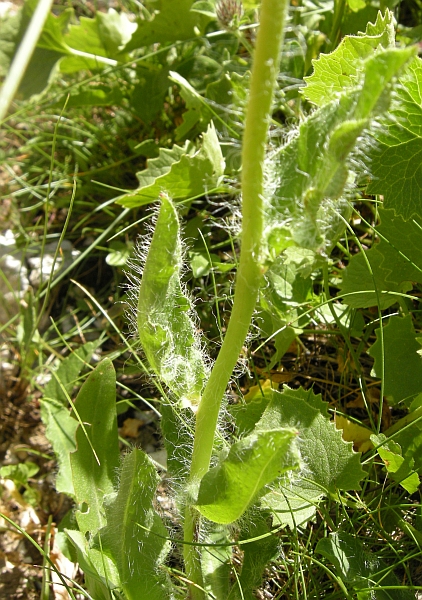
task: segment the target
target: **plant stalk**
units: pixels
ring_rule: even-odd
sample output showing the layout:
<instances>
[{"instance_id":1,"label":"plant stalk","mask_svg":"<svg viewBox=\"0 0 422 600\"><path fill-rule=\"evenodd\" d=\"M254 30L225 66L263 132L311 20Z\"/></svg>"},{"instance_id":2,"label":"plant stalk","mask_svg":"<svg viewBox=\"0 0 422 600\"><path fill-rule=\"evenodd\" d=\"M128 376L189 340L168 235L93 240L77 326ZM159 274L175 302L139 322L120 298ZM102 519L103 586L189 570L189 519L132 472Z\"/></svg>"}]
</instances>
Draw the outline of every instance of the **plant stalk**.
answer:
<instances>
[{"instance_id":1,"label":"plant stalk","mask_svg":"<svg viewBox=\"0 0 422 600\"><path fill-rule=\"evenodd\" d=\"M206 386L198 409L190 475L190 481L193 486L197 485L209 468L222 399L246 338L257 301L258 293L264 270L262 245L264 225L264 160L275 85L283 36L285 19L288 4L288 0L262 0L259 26L253 63L242 150L242 225L241 248L232 313L224 340ZM199 557L195 546L185 545L185 563L188 578L195 583L203 585L197 578L200 572ZM194 542L193 536L199 527L199 515L189 504L186 509L185 541ZM191 599L202 600L205 596L201 590L191 585Z\"/></svg>"}]
</instances>

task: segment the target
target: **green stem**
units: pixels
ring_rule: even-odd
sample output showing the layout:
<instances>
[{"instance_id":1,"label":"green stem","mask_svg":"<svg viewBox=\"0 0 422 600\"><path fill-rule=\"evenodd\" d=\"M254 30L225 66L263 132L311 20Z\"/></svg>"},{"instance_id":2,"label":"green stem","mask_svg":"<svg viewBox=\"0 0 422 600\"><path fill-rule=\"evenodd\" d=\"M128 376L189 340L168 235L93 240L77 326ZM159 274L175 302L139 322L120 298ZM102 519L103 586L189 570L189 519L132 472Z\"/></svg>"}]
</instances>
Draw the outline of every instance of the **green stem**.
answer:
<instances>
[{"instance_id":1,"label":"green stem","mask_svg":"<svg viewBox=\"0 0 422 600\"><path fill-rule=\"evenodd\" d=\"M262 244L264 225L264 160L275 84L283 35L286 10L288 6L288 0L262 0L259 29L253 63L243 142L242 163L242 227L241 250L232 312L225 338L207 384L198 410L190 476L191 483L195 486L208 470L212 453L221 402L247 335L256 303L263 272ZM200 572L199 559L195 546L185 545L185 559L187 574L190 580L201 585L197 578ZM185 541L192 542L199 525L199 516L189 505L186 510ZM191 597L196 600L204 598L203 592L191 586Z\"/></svg>"}]
</instances>

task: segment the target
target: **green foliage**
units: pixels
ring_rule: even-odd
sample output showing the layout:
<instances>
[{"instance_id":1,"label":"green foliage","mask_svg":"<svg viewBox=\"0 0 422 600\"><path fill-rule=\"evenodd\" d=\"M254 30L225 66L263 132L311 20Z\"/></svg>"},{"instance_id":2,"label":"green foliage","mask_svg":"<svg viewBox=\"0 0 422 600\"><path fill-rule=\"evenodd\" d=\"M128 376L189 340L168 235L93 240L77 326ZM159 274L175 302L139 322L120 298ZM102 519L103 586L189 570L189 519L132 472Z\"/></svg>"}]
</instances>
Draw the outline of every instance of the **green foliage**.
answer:
<instances>
[{"instance_id":1,"label":"green foliage","mask_svg":"<svg viewBox=\"0 0 422 600\"><path fill-rule=\"evenodd\" d=\"M245 511L257 498L261 494L264 487L273 482L276 477L288 470L299 468L299 455L294 443L297 433L294 429L281 428L269 430L260 429L232 445L228 455L218 466L214 467L202 478L196 505L201 513L209 519L217 523L228 524L240 518Z\"/></svg>"},{"instance_id":2,"label":"green foliage","mask_svg":"<svg viewBox=\"0 0 422 600\"><path fill-rule=\"evenodd\" d=\"M412 323L411 315L402 317L392 316L383 329L383 343L380 339L380 329L376 330L377 340L372 346L368 353L375 359L373 370L376 377L383 377L384 383L384 393L392 406L402 401L405 405L410 406L414 397L422 391L422 376L421 372L422 358L418 353L421 349Z\"/></svg>"},{"instance_id":3,"label":"green foliage","mask_svg":"<svg viewBox=\"0 0 422 600\"><path fill-rule=\"evenodd\" d=\"M160 600L170 597L164 574L158 570L169 549L169 543L166 539L167 531L158 514L152 509L152 502L159 479L153 464L142 451L135 449L124 458L119 474L119 487L116 495L108 500L105 508L107 524L99 533L100 547L110 556L117 567L124 592L128 600L134 600L142 597Z\"/></svg>"},{"instance_id":4,"label":"green foliage","mask_svg":"<svg viewBox=\"0 0 422 600\"><path fill-rule=\"evenodd\" d=\"M390 593L394 592L394 598L401 600L413 599L414 595L410 590L399 590L399 580L392 572L385 573L386 564L366 549L364 544L356 537L346 533L340 532L330 534L329 538L321 539L317 546L317 551L327 557L334 565L341 579L351 586L356 591L358 600L366 600L372 598L379 600L389 600L393 597ZM387 586L393 586L390 591Z\"/></svg>"},{"instance_id":5,"label":"green foliage","mask_svg":"<svg viewBox=\"0 0 422 600\"><path fill-rule=\"evenodd\" d=\"M158 375L183 403L197 405L206 375L206 367L203 360L200 345L195 334L195 326L190 316L190 303L181 286L180 275L183 260L178 217L176 210L170 199L163 194L161 198L161 205L154 233L144 267L136 309L138 335L147 358L154 372Z\"/></svg>"},{"instance_id":6,"label":"green foliage","mask_svg":"<svg viewBox=\"0 0 422 600\"><path fill-rule=\"evenodd\" d=\"M168 194L173 200L192 199L200 195L207 188L212 189L217 187L224 170L224 162L214 127L210 126L203 137L202 145L198 151L190 142L183 147L175 145L172 150L160 149L160 156L150 160L145 171L137 174L140 184L136 191L119 198L116 203L132 208L155 201L161 193Z\"/></svg>"},{"instance_id":7,"label":"green foliage","mask_svg":"<svg viewBox=\"0 0 422 600\"><path fill-rule=\"evenodd\" d=\"M76 240L95 230L95 240L81 250L80 260L104 252L108 298L119 288L136 226L144 235L145 205L159 203L149 246L140 238L129 295L137 338L147 364L127 365L126 349L132 350L112 309L105 310L90 289L85 292L91 304L77 296L74 305L91 313L71 333L59 322L60 342L72 350L63 360L37 314L38 301L50 293L46 288L26 294L16 335L25 382L36 359L41 367L47 349L59 364L45 388L40 411L60 467L55 488L75 500L75 519L63 529L84 573L86 587L94 600L131 599L252 600L270 561L284 562L284 594L305 598L316 567L315 551L323 556L327 595L317 580L314 597L356 594L359 599L414 597L393 572L395 540L385 524L394 512L394 526L415 541L421 533L393 508L415 506L408 496L417 492L422 471L422 394L419 303L422 267L420 198L422 109L422 67L415 48L396 42L393 12L382 13L363 1L306 3L292 13L287 38L280 52L285 2L263 0L258 39L255 43L255 2L245 2L244 14L235 0L221 2L151 0L139 5L135 24L122 9L76 18L71 9L48 17L19 93L24 99L54 86L51 108L63 107L69 130L30 141L44 159L52 154L47 181L41 161L31 174L31 193L38 200L21 211L45 210L44 236L49 235L49 209L61 216L69 187L85 193L76 216L65 223ZM159 515L156 491L161 480L152 459L135 447L120 460L117 415L133 402L130 385L136 402L144 400L145 386L160 408L161 432L167 457L169 507L168 523ZM366 412L365 430L376 448L363 459L331 419L333 410L347 411L349 392L359 389ZM327 344L326 371L314 379L320 386L336 361L335 386L324 397L298 385L312 361L318 362L318 344ZM3 73L23 35L37 2L30 0L8 25L0 49ZM37 467L28 462L2 467L0 475L31 491ZM247 357L257 381L241 376L228 386L249 330L254 331L254 354ZM300 334L306 360L286 374L277 368ZM379 416L372 408L366 369L368 345L375 378L382 379ZM99 348L105 358L86 378L74 402L73 397L94 352ZM359 218L351 202L362 193L383 195L364 204ZM296 389L273 390L273 380L257 380L258 375L292 381ZM241 187L242 230L238 238L237 200L228 195ZM100 340L78 345L91 321ZM100 161L91 148L102 146L106 128L111 142ZM98 173L106 195L90 196ZM95 270L90 264L73 278L78 282ZM56 182L61 167L67 173L63 190ZM365 531L375 531L375 541L360 541ZM217 355L215 336L223 341L214 365L209 357ZM116 407L116 382L125 390ZM127 189L137 170L138 188ZM22 116L19 137L31 119ZM33 230L42 213L31 212ZM281 52L282 75L277 79L277 62ZM399 314L381 314L395 304ZM139 369L152 380L138 382ZM329 296L340 287L339 303ZM125 343L116 350L114 333ZM385 540L380 556L372 549ZM231 319L227 308L234 292ZM412 580L408 568L401 580Z\"/></svg>"}]
</instances>

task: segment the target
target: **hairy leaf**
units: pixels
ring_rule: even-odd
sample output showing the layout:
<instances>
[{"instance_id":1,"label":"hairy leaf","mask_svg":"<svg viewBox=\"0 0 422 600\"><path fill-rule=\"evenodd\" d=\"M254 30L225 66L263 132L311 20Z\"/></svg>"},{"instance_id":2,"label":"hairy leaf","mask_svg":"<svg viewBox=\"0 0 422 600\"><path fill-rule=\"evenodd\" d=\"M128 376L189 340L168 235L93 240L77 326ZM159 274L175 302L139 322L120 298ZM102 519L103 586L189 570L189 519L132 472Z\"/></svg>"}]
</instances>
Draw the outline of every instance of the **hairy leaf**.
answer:
<instances>
[{"instance_id":1,"label":"hairy leaf","mask_svg":"<svg viewBox=\"0 0 422 600\"><path fill-rule=\"evenodd\" d=\"M391 316L383 330L384 356L384 393L392 406L402 401L408 407L416 395L422 392L422 359L419 353L421 349L412 322L410 314L403 317ZM383 371L383 363L382 342L379 329L376 330L377 341L373 344L368 353L375 359L373 373L377 377L382 377Z\"/></svg>"},{"instance_id":2,"label":"hairy leaf","mask_svg":"<svg viewBox=\"0 0 422 600\"><path fill-rule=\"evenodd\" d=\"M249 517L242 525L239 537L240 545L244 555L241 573L234 583L230 594L227 600L254 600L256 597L253 591L260 585L264 571L270 561L275 559L279 551L279 540L275 535L271 535L270 523L271 521L270 513L262 511L259 513L250 511Z\"/></svg>"},{"instance_id":3,"label":"hairy leaf","mask_svg":"<svg viewBox=\"0 0 422 600\"><path fill-rule=\"evenodd\" d=\"M147 599L152 600L164 600L171 597L165 575L159 568L170 548L170 543L166 540L167 532L159 516L151 506L159 479L154 466L146 454L142 450L134 449L124 459L119 475L119 488L117 494L106 504L106 513L107 525L100 532L99 537L103 550L111 556L118 570L125 596L129 600Z\"/></svg>"},{"instance_id":4,"label":"hairy leaf","mask_svg":"<svg viewBox=\"0 0 422 600\"><path fill-rule=\"evenodd\" d=\"M202 550L201 563L204 579L204 587L207 592L217 598L227 598L229 594L229 586L231 570L232 548L230 544L231 540L228 527L220 524L212 524L207 532L205 543L210 544L210 547L204 547Z\"/></svg>"},{"instance_id":5,"label":"hairy leaf","mask_svg":"<svg viewBox=\"0 0 422 600\"><path fill-rule=\"evenodd\" d=\"M65 533L68 539L76 551L77 561L84 574L85 584L93 598L96 600L110 600L112 589L121 587L119 576L116 566L112 560L102 551L95 548L91 548L89 543L85 536L80 531L68 529L65 529Z\"/></svg>"},{"instance_id":6,"label":"hairy leaf","mask_svg":"<svg viewBox=\"0 0 422 600\"><path fill-rule=\"evenodd\" d=\"M264 488L285 471L298 468L299 464L299 458L295 443L297 432L294 428L279 427L268 431L263 429L255 432L235 443L231 446L228 456L217 466L209 470L201 481L197 503L198 510L211 521L228 524L240 518L245 511L262 493Z\"/></svg>"},{"instance_id":7,"label":"hairy leaf","mask_svg":"<svg viewBox=\"0 0 422 600\"><path fill-rule=\"evenodd\" d=\"M82 386L75 402L75 407L79 424L76 434L76 440L77 450L71 454L70 459L75 496L79 504L79 509L76 514L78 525L83 534L90 532L93 536L105 522L102 505L105 496L113 492L119 460L119 450L116 411L116 383L114 367L110 359L104 359L91 374Z\"/></svg>"},{"instance_id":8,"label":"hairy leaf","mask_svg":"<svg viewBox=\"0 0 422 600\"><path fill-rule=\"evenodd\" d=\"M140 184L138 189L119 198L116 203L131 208L143 205L155 201L161 193L166 193L175 200L196 197L215 187L224 171L224 163L216 133L214 128L211 124L203 137L201 149L197 150L191 144L187 143L182 147L175 145L171 150L161 149L159 157L148 161L148 166L146 170L137 174Z\"/></svg>"},{"instance_id":9,"label":"hairy leaf","mask_svg":"<svg viewBox=\"0 0 422 600\"><path fill-rule=\"evenodd\" d=\"M207 372L202 356L202 352L195 330L195 325L190 316L191 305L183 291L180 281L180 273L182 266L182 251L178 217L174 205L167 196L162 195L159 214L142 276L137 305L137 321L139 338L148 361L154 371L160 378L179 398L183 398L187 405L198 402Z\"/></svg>"},{"instance_id":10,"label":"hairy leaf","mask_svg":"<svg viewBox=\"0 0 422 600\"><path fill-rule=\"evenodd\" d=\"M350 207L343 197L344 191L352 182L353 176L349 171L347 160L364 131L382 108L382 103L378 102L384 93L385 87L412 57L415 52L411 49L402 50L391 48L379 52L363 60L358 82L354 86L340 94L337 99L321 107L300 124L297 134L274 156L270 169L277 178L275 187L270 180L266 234L270 255L276 255L289 246L295 245L312 250L328 251L345 228L344 220L350 213Z\"/></svg>"}]
</instances>

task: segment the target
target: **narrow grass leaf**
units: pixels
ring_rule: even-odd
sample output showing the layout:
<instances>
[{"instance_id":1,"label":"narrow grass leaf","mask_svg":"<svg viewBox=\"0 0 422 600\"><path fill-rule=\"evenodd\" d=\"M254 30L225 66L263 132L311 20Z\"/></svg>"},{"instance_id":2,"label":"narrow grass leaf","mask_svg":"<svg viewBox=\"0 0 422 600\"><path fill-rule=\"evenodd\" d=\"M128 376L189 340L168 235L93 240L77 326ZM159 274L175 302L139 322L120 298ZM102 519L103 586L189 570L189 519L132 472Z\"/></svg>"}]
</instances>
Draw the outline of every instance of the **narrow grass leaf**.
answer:
<instances>
[{"instance_id":1,"label":"narrow grass leaf","mask_svg":"<svg viewBox=\"0 0 422 600\"><path fill-rule=\"evenodd\" d=\"M315 551L323 555L333 564L342 580L357 593L358 600L414 600L414 594L410 589L400 588L400 581L395 575L392 569L385 571L387 565L365 546L359 538L343 532L331 533L328 538L324 538L319 541ZM382 590L382 586L394 586L398 589Z\"/></svg>"}]
</instances>

